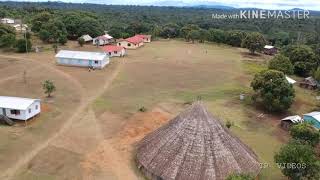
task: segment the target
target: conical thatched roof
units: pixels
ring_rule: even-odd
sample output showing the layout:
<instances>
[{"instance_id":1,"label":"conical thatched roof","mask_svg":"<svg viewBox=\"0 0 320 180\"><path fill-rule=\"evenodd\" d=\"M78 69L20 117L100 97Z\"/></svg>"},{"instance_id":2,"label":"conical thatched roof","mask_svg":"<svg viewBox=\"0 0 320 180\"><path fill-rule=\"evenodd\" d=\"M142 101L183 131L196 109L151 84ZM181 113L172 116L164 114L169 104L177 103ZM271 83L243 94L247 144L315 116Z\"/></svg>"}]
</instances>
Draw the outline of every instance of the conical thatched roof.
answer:
<instances>
[{"instance_id":1,"label":"conical thatched roof","mask_svg":"<svg viewBox=\"0 0 320 180\"><path fill-rule=\"evenodd\" d=\"M238 138L234 136L210 113L206 109L204 105L200 102L195 102L193 105L172 120L167 124L145 137L138 145L137 152L137 162L140 169L151 179L178 180L220 180L225 179L230 173L249 173L255 175L259 174L260 168L258 159L254 152L241 142Z\"/></svg>"}]
</instances>

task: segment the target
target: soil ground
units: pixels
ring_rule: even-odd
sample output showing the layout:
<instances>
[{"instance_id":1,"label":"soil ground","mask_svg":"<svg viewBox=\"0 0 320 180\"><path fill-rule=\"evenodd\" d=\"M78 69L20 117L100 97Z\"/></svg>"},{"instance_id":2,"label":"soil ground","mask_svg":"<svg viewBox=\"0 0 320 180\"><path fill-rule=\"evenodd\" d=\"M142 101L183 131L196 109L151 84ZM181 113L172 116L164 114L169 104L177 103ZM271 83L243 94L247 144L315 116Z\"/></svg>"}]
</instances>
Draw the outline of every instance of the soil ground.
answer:
<instances>
[{"instance_id":1,"label":"soil ground","mask_svg":"<svg viewBox=\"0 0 320 180\"><path fill-rule=\"evenodd\" d=\"M104 69L89 72L86 68L56 66L53 52L49 47L40 53L17 54L13 53L0 53L0 95L8 95L41 98L43 111L40 116L28 122L27 126L23 123L19 123L13 127L0 126L0 168L2 172L1 179L23 179L27 180L40 179L88 179L92 180L107 179L144 179L143 175L137 170L134 158L136 144L146 135L162 125L179 113L193 100L201 98L206 104L211 112L225 122L230 120L233 124L231 131L237 135L257 153L262 163L267 163L271 166L262 170L260 179L279 179L283 178L279 170L273 162L274 153L288 140L288 133L279 128L279 119L288 114L271 115L253 106L249 97L251 93L250 84L253 74L264 69L270 56L250 56L242 49L213 44L195 44L173 40L161 40L150 43L139 49L128 51L128 56L123 58L111 58L111 64ZM302 114L311 110L316 107L315 94L310 91L295 87L297 92L296 101L288 113ZM53 98L46 98L40 84L47 79L53 80L57 87ZM74 42L69 42L63 49L99 51L100 49L91 45L80 47ZM245 101L240 101L238 95L242 93L246 93ZM143 113L137 110L144 106L147 111ZM26 71L26 78L23 77L23 71Z\"/></svg>"}]
</instances>

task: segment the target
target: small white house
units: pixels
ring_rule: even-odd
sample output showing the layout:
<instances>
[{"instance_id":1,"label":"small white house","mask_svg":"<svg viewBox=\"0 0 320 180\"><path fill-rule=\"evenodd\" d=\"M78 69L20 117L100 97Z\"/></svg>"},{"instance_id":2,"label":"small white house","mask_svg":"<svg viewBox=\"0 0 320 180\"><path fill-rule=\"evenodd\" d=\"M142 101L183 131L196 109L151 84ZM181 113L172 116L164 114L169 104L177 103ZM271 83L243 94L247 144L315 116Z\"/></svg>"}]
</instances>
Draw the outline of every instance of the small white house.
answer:
<instances>
[{"instance_id":1,"label":"small white house","mask_svg":"<svg viewBox=\"0 0 320 180\"><path fill-rule=\"evenodd\" d=\"M16 31L27 31L28 27L26 24L16 24L12 26L14 27Z\"/></svg>"},{"instance_id":2,"label":"small white house","mask_svg":"<svg viewBox=\"0 0 320 180\"><path fill-rule=\"evenodd\" d=\"M15 20L10 18L2 18L1 21L1 23L6 24L14 24L15 22Z\"/></svg>"},{"instance_id":3,"label":"small white house","mask_svg":"<svg viewBox=\"0 0 320 180\"><path fill-rule=\"evenodd\" d=\"M121 47L122 46L110 45L106 45L108 46L104 46L102 47L103 51L109 55L109 57L120 57L125 56L126 52L125 48Z\"/></svg>"},{"instance_id":4,"label":"small white house","mask_svg":"<svg viewBox=\"0 0 320 180\"><path fill-rule=\"evenodd\" d=\"M101 46L113 43L114 42L114 38L108 34L104 34L106 35L99 36L93 39L93 45L97 45Z\"/></svg>"},{"instance_id":5,"label":"small white house","mask_svg":"<svg viewBox=\"0 0 320 180\"><path fill-rule=\"evenodd\" d=\"M100 69L104 68L108 63L109 65L109 57L106 53L96 52L75 51L65 50L60 50L56 55L56 62L61 65L72 66L84 67L88 67Z\"/></svg>"},{"instance_id":6,"label":"small white house","mask_svg":"<svg viewBox=\"0 0 320 180\"><path fill-rule=\"evenodd\" d=\"M41 112L40 101L39 99L33 99L16 97L0 96L0 115L4 115L11 119L22 120L27 120L35 116Z\"/></svg>"},{"instance_id":7,"label":"small white house","mask_svg":"<svg viewBox=\"0 0 320 180\"><path fill-rule=\"evenodd\" d=\"M93 39L90 35L86 34L87 35L82 35L80 38L84 39L85 42L89 42L93 40Z\"/></svg>"}]
</instances>

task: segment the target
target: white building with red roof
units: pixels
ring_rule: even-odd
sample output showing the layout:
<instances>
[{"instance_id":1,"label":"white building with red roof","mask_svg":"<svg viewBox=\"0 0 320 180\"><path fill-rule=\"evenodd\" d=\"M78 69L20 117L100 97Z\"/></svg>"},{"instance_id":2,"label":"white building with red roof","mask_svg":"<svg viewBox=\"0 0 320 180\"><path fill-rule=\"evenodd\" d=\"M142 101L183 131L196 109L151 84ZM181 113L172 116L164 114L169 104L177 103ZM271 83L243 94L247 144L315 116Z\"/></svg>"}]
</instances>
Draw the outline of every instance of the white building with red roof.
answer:
<instances>
[{"instance_id":1,"label":"white building with red roof","mask_svg":"<svg viewBox=\"0 0 320 180\"><path fill-rule=\"evenodd\" d=\"M135 36L125 39L122 39L117 42L117 46L119 46L123 47L127 49L135 49L144 45L144 40L142 38Z\"/></svg>"},{"instance_id":2,"label":"white building with red roof","mask_svg":"<svg viewBox=\"0 0 320 180\"><path fill-rule=\"evenodd\" d=\"M105 53L109 55L109 57L121 57L125 55L126 53L126 52L125 48L121 46L111 45L105 45L107 46L103 46L102 49Z\"/></svg>"},{"instance_id":3,"label":"white building with red roof","mask_svg":"<svg viewBox=\"0 0 320 180\"><path fill-rule=\"evenodd\" d=\"M144 39L142 40L144 40L144 43L150 43L151 41L151 37L153 36L149 35L142 34L138 34L134 36Z\"/></svg>"}]
</instances>

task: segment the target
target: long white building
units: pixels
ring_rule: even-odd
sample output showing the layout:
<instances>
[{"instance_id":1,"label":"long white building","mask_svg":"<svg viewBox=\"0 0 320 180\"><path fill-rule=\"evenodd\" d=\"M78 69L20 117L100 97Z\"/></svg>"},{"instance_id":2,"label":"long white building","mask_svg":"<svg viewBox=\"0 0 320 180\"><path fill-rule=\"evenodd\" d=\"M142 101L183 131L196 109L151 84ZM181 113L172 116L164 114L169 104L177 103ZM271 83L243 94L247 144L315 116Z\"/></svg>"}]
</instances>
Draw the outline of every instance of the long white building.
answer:
<instances>
[{"instance_id":1,"label":"long white building","mask_svg":"<svg viewBox=\"0 0 320 180\"><path fill-rule=\"evenodd\" d=\"M33 99L17 97L1 96L0 97L0 115L4 115L11 119L22 120L27 120L35 116L41 112L40 101L39 99Z\"/></svg>"},{"instance_id":2,"label":"long white building","mask_svg":"<svg viewBox=\"0 0 320 180\"><path fill-rule=\"evenodd\" d=\"M57 64L69 66L88 67L90 67L100 69L104 68L108 63L109 65L109 57L106 53L96 52L75 51L66 50L61 50L55 55Z\"/></svg>"}]
</instances>

